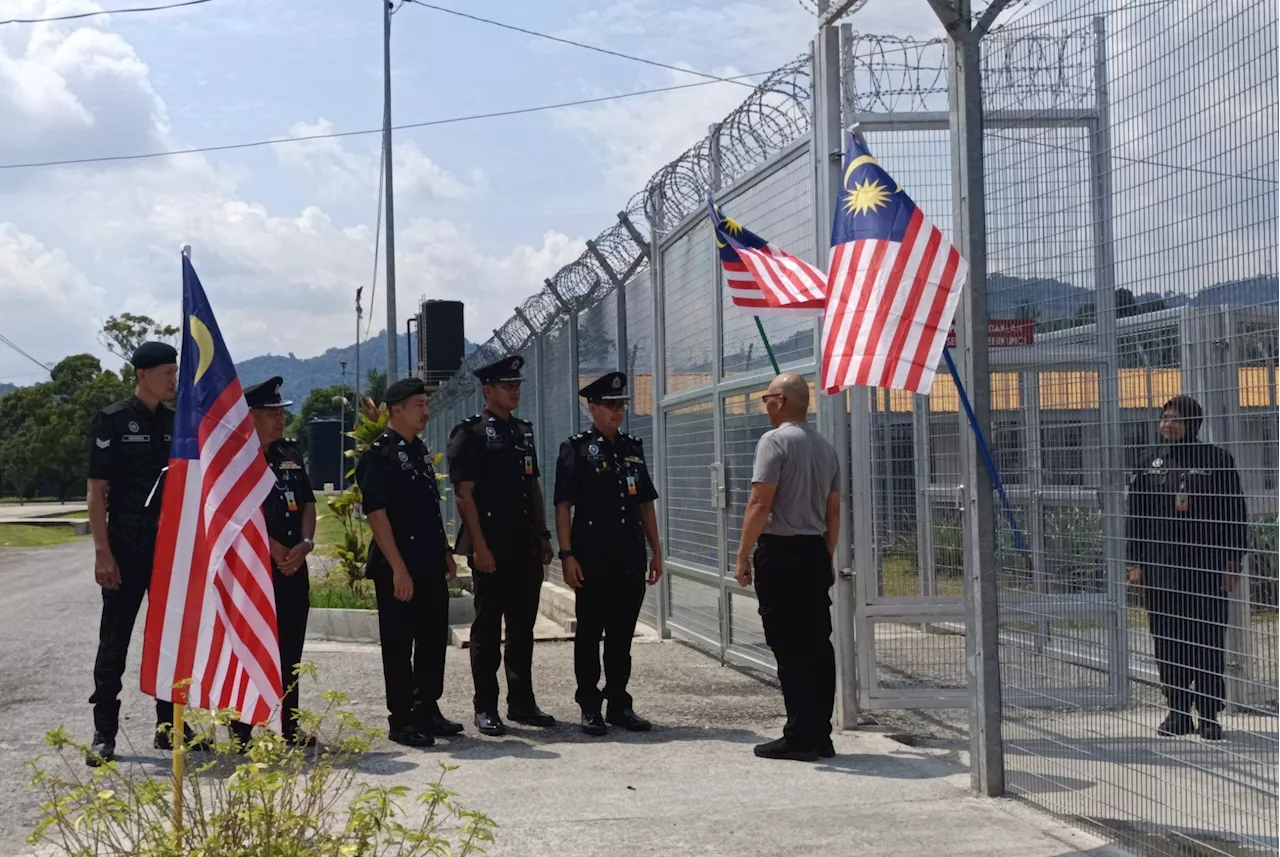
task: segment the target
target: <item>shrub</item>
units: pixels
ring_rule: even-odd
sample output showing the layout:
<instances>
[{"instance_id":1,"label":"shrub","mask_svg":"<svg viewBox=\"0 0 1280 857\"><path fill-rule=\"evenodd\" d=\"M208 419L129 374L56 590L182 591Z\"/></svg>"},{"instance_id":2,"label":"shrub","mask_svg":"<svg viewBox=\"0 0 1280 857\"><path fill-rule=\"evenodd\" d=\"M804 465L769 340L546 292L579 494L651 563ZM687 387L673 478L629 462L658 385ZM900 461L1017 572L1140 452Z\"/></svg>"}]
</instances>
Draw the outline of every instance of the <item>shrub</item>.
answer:
<instances>
[{"instance_id":1,"label":"shrub","mask_svg":"<svg viewBox=\"0 0 1280 857\"><path fill-rule=\"evenodd\" d=\"M1277 610L1277 576L1280 559L1278 540L1278 520L1276 514L1254 516L1249 523L1249 563L1251 594L1251 602L1255 610Z\"/></svg>"},{"instance_id":2,"label":"shrub","mask_svg":"<svg viewBox=\"0 0 1280 857\"><path fill-rule=\"evenodd\" d=\"M461 808L442 781L452 767L442 765L440 775L415 796L405 786L373 786L359 781L359 763L374 736L346 708L346 695L331 690L322 697L327 707L323 715L299 714L304 728L326 740L310 750L265 730L253 739L242 756L233 740L216 743L212 761L190 756L181 787L183 806L181 828L175 832L172 825L173 782L167 774L158 778L118 761L86 769L79 758L89 749L74 743L64 729L55 729L45 737L54 757L34 760L32 786L43 794L42 819L27 841L49 853L77 857L177 857L182 854L203 857L355 857L447 855L457 856L483 852L483 845L493 841L494 822L482 813ZM230 711L215 715L193 712L196 727L227 725L232 719ZM298 671L313 672L308 664Z\"/></svg>"}]
</instances>

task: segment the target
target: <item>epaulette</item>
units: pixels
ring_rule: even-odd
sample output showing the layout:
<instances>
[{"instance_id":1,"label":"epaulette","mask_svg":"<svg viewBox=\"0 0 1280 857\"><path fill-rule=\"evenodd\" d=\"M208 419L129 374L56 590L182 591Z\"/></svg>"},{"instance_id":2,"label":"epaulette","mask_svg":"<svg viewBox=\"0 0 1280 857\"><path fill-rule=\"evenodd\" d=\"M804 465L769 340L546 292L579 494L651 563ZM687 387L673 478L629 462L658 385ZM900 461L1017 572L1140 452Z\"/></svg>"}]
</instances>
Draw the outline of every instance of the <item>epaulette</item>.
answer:
<instances>
[{"instance_id":1,"label":"epaulette","mask_svg":"<svg viewBox=\"0 0 1280 857\"><path fill-rule=\"evenodd\" d=\"M460 425L471 425L476 423L480 421L482 417L481 414L476 414L462 420Z\"/></svg>"},{"instance_id":2,"label":"epaulette","mask_svg":"<svg viewBox=\"0 0 1280 857\"><path fill-rule=\"evenodd\" d=\"M642 440L638 437L630 435L625 432L619 431L618 433L620 438L640 444L642 444Z\"/></svg>"},{"instance_id":3,"label":"epaulette","mask_svg":"<svg viewBox=\"0 0 1280 857\"><path fill-rule=\"evenodd\" d=\"M576 434L570 437L569 441L579 441L584 439L588 437L590 433L585 431Z\"/></svg>"},{"instance_id":4,"label":"epaulette","mask_svg":"<svg viewBox=\"0 0 1280 857\"><path fill-rule=\"evenodd\" d=\"M299 442L293 438L282 437L276 442L282 445L287 445L296 446Z\"/></svg>"},{"instance_id":5,"label":"epaulette","mask_svg":"<svg viewBox=\"0 0 1280 857\"><path fill-rule=\"evenodd\" d=\"M122 411L129 407L129 403L128 400L121 400L110 404L101 409L101 413L105 415L111 415Z\"/></svg>"},{"instance_id":6,"label":"epaulette","mask_svg":"<svg viewBox=\"0 0 1280 857\"><path fill-rule=\"evenodd\" d=\"M534 424L530 420L522 419L524 418L514 417L515 421L519 424L528 426L532 426Z\"/></svg>"}]
</instances>

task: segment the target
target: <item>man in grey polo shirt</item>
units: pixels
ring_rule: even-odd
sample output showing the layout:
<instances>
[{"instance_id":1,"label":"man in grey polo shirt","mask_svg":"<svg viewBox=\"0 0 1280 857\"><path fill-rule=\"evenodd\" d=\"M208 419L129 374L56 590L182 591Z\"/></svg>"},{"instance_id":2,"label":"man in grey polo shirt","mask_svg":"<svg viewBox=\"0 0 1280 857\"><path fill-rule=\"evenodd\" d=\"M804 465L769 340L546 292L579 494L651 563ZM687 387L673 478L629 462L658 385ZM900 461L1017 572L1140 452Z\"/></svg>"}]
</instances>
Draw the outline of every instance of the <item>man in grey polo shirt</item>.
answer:
<instances>
[{"instance_id":1,"label":"man in grey polo shirt","mask_svg":"<svg viewBox=\"0 0 1280 857\"><path fill-rule=\"evenodd\" d=\"M756 449L751 490L736 562L735 577L742 586L755 585L766 641L775 655L787 716L782 738L755 746L755 755L766 758L814 761L835 755L830 736L835 690L835 659L832 645L829 590L834 582L833 558L839 523L839 471L835 448L808 423L809 387L802 377L786 372L774 378L763 398L773 428L762 436ZM750 561L751 547L755 546L753 575Z\"/></svg>"}]
</instances>

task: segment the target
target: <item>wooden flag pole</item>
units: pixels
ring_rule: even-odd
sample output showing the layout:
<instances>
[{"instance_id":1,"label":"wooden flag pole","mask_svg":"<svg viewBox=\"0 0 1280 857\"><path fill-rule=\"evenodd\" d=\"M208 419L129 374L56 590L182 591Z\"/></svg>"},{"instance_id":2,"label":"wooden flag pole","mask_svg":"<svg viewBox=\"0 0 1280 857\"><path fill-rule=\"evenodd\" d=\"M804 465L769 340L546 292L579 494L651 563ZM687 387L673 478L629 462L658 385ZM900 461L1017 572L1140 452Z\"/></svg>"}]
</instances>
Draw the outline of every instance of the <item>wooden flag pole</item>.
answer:
<instances>
[{"instance_id":1,"label":"wooden flag pole","mask_svg":"<svg viewBox=\"0 0 1280 857\"><path fill-rule=\"evenodd\" d=\"M768 339L761 320L759 316L754 316L754 320L762 340L772 367L776 375L781 373L780 369L773 350Z\"/></svg>"},{"instance_id":2,"label":"wooden flag pole","mask_svg":"<svg viewBox=\"0 0 1280 857\"><path fill-rule=\"evenodd\" d=\"M185 704L177 701L174 705L174 712L171 736L172 754L173 804L173 832L176 845L180 845L182 832L183 786L183 767L185 747L185 728L184 724Z\"/></svg>"}]
</instances>

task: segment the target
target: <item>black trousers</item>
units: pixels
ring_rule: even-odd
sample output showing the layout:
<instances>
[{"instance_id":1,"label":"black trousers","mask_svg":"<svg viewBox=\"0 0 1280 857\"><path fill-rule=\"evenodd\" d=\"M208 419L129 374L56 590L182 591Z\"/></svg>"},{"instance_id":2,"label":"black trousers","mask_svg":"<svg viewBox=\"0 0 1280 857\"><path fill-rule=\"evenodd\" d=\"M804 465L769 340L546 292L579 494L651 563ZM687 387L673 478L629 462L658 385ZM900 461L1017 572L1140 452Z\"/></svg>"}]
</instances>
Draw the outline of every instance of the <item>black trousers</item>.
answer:
<instances>
[{"instance_id":1,"label":"black trousers","mask_svg":"<svg viewBox=\"0 0 1280 857\"><path fill-rule=\"evenodd\" d=\"M309 609L308 569L305 564L293 575L285 577L277 571L272 574L277 616L282 683L285 691L282 706L282 734L287 738L296 734L298 727L296 712L300 705L299 679L293 670L302 660ZM252 730L251 724L235 723L231 730L247 742Z\"/></svg>"},{"instance_id":2,"label":"black trousers","mask_svg":"<svg viewBox=\"0 0 1280 857\"><path fill-rule=\"evenodd\" d=\"M98 648L94 666L94 691L89 700L93 707L95 732L112 740L118 732L120 704L119 700L128 649L138 614L150 584L156 533L154 528L120 529L109 533L109 545L120 569L121 587L115 590L103 589ZM156 725L173 722L173 703L156 699Z\"/></svg>"},{"instance_id":3,"label":"black trousers","mask_svg":"<svg viewBox=\"0 0 1280 857\"><path fill-rule=\"evenodd\" d=\"M575 612L577 624L574 646L574 664L577 683L576 700L584 713L599 712L604 700L613 712L632 708L633 702L627 688L631 672L631 647L637 621L645 597L646 577L643 569L622 571L617 569L590 567L583 570L584 582L575 595ZM605 686L603 692L597 687L601 674L600 641L603 635Z\"/></svg>"},{"instance_id":4,"label":"black trousers","mask_svg":"<svg viewBox=\"0 0 1280 857\"><path fill-rule=\"evenodd\" d=\"M390 728L412 727L418 719L436 712L443 689L446 650L448 643L448 589L442 565L437 569L413 578L414 592L409 602L396 599L390 569L380 569L374 577L379 619L379 629Z\"/></svg>"},{"instance_id":5,"label":"black trousers","mask_svg":"<svg viewBox=\"0 0 1280 857\"><path fill-rule=\"evenodd\" d=\"M775 657L787 715L783 736L794 746L806 749L822 747L830 737L835 694L835 654L830 638L832 633L829 590L832 584L832 560L822 536L780 536L764 535L759 538L754 556L756 592L766 641Z\"/></svg>"},{"instance_id":6,"label":"black trousers","mask_svg":"<svg viewBox=\"0 0 1280 857\"><path fill-rule=\"evenodd\" d=\"M494 573L473 572L475 614L470 639L470 659L475 690L474 703L475 711L497 711L499 692L497 671L501 663L506 669L508 707L531 706L535 704L532 680L533 631L536 620L544 574L539 555L531 553L522 557L510 558L498 556ZM506 631L505 654L501 649L504 619Z\"/></svg>"},{"instance_id":7,"label":"black trousers","mask_svg":"<svg viewBox=\"0 0 1280 857\"><path fill-rule=\"evenodd\" d=\"M1225 633L1228 617L1228 600L1225 594L1178 591L1160 587L1158 575L1149 575L1157 581L1157 585L1148 584L1145 589L1149 626L1164 694L1171 712L1188 714L1195 708L1202 718L1214 720L1225 705L1224 654Z\"/></svg>"}]
</instances>

